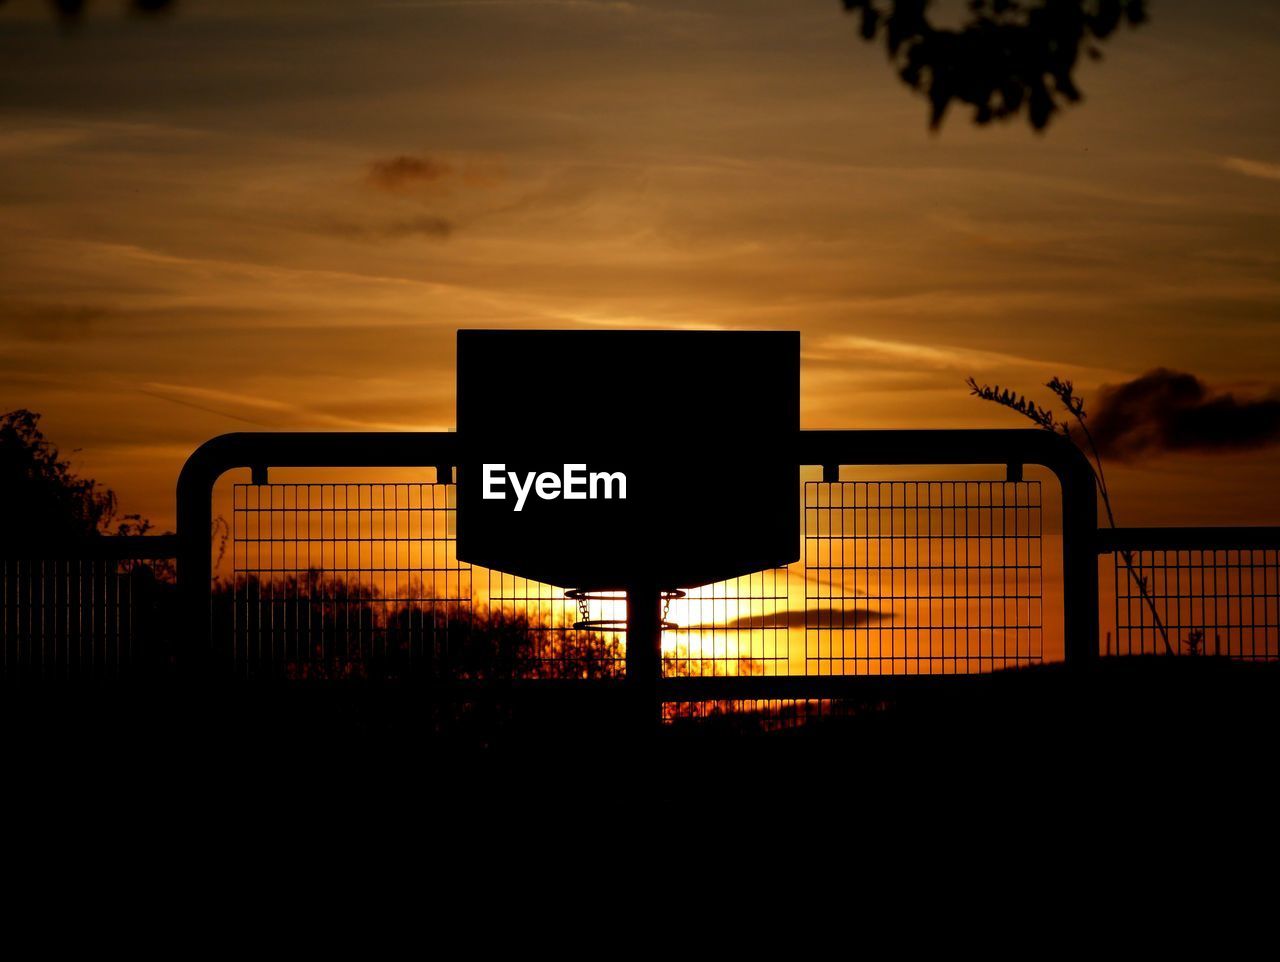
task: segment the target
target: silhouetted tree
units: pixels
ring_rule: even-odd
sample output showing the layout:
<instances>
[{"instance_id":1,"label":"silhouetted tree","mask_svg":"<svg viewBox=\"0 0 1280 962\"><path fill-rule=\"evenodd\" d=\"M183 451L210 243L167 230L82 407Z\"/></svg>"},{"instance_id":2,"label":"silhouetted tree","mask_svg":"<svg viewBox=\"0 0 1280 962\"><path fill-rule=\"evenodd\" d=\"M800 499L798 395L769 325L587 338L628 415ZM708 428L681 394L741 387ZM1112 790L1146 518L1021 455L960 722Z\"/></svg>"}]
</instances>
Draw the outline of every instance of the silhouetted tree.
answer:
<instances>
[{"instance_id":1,"label":"silhouetted tree","mask_svg":"<svg viewBox=\"0 0 1280 962\"><path fill-rule=\"evenodd\" d=\"M0 633L5 645L4 661L8 672L66 673L84 677L116 673L126 668L136 674L165 666L171 653L171 628L177 624L173 566L169 561L100 557L86 543L106 534L144 534L151 526L138 515L117 516L116 495L91 478L79 477L39 428L40 415L23 408L0 415L0 602L6 617Z\"/></svg>"},{"instance_id":2,"label":"silhouetted tree","mask_svg":"<svg viewBox=\"0 0 1280 962\"><path fill-rule=\"evenodd\" d=\"M87 5L87 0L49 0L49 5L54 15L65 25L73 24L82 16ZM138 14L155 14L167 11L175 5L175 0L129 0L125 5L130 12ZM4 5L7 0L0 0L0 6Z\"/></svg>"},{"instance_id":3,"label":"silhouetted tree","mask_svg":"<svg viewBox=\"0 0 1280 962\"><path fill-rule=\"evenodd\" d=\"M263 578L250 574L216 582L213 591L213 625L221 647L252 669L296 679L324 680L415 677L443 680L502 681L539 678L596 679L619 677L624 663L624 652L617 638L586 631L559 631L521 611L449 602L401 585L389 600L376 584L316 570ZM399 592L416 596L412 600L394 597Z\"/></svg>"},{"instance_id":4,"label":"silhouetted tree","mask_svg":"<svg viewBox=\"0 0 1280 962\"><path fill-rule=\"evenodd\" d=\"M0 501L5 507L0 513L0 545L9 553L30 547L69 544L105 533L142 534L151 526L138 515L124 515L117 522L117 502L115 494L92 479L76 475L39 428L40 414L24 409L19 409L0 415Z\"/></svg>"}]
</instances>

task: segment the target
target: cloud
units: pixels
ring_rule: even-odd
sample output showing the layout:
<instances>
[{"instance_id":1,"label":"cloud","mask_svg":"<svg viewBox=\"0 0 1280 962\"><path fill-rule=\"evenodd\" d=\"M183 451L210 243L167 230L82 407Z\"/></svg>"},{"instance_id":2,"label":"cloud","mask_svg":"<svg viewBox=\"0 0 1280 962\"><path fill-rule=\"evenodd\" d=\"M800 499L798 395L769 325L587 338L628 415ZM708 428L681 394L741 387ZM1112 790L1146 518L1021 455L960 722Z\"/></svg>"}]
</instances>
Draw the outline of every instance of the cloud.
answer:
<instances>
[{"instance_id":1,"label":"cloud","mask_svg":"<svg viewBox=\"0 0 1280 962\"><path fill-rule=\"evenodd\" d=\"M391 158L376 160L369 165L367 176L368 182L377 189L395 193L408 191L444 179L452 174L452 168L449 164L424 156L398 155Z\"/></svg>"},{"instance_id":2,"label":"cloud","mask_svg":"<svg viewBox=\"0 0 1280 962\"><path fill-rule=\"evenodd\" d=\"M996 365L1008 365L1040 368L1044 362L1036 359L1009 354L949 345L939 346L901 340L874 338L852 335L840 335L823 338L810 338L804 349L805 361L872 362L915 370L924 369L946 371Z\"/></svg>"},{"instance_id":3,"label":"cloud","mask_svg":"<svg viewBox=\"0 0 1280 962\"><path fill-rule=\"evenodd\" d=\"M316 229L321 233L357 240L381 241L421 237L443 240L451 236L457 226L452 220L435 215L425 214L385 222L357 223L345 221L333 221L322 224Z\"/></svg>"},{"instance_id":4,"label":"cloud","mask_svg":"<svg viewBox=\"0 0 1280 962\"><path fill-rule=\"evenodd\" d=\"M160 400L224 417L239 422L270 429L326 427L349 429L382 430L404 430L404 423L367 420L336 414L294 403L237 392L158 382L147 382L136 387L140 393Z\"/></svg>"},{"instance_id":5,"label":"cloud","mask_svg":"<svg viewBox=\"0 0 1280 962\"><path fill-rule=\"evenodd\" d=\"M393 222L382 226L381 231L383 236L391 238L399 238L413 236L424 236L440 238L446 238L453 232L455 225L448 219L430 215L421 216Z\"/></svg>"},{"instance_id":6,"label":"cloud","mask_svg":"<svg viewBox=\"0 0 1280 962\"><path fill-rule=\"evenodd\" d=\"M1149 453L1188 451L1212 452L1253 449L1280 442L1280 391L1258 398L1239 398L1228 392L1215 392L1193 374L1158 368L1120 385L1104 385L1088 423L1101 454L1123 460Z\"/></svg>"},{"instance_id":7,"label":"cloud","mask_svg":"<svg viewBox=\"0 0 1280 962\"><path fill-rule=\"evenodd\" d=\"M1226 157L1221 160L1222 166L1226 169L1251 177L1273 180L1280 180L1280 164L1272 163L1237 157Z\"/></svg>"},{"instance_id":8,"label":"cloud","mask_svg":"<svg viewBox=\"0 0 1280 962\"><path fill-rule=\"evenodd\" d=\"M770 614L742 616L723 624L702 624L690 626L691 631L742 630L763 630L801 628L840 629L860 627L883 620L891 620L893 615L865 608L819 608L810 610L802 609L788 609Z\"/></svg>"},{"instance_id":9,"label":"cloud","mask_svg":"<svg viewBox=\"0 0 1280 962\"><path fill-rule=\"evenodd\" d=\"M96 323L108 313L105 307L92 305L19 302L0 303L0 331L7 331L27 340L50 342L59 342L79 340L89 335Z\"/></svg>"},{"instance_id":10,"label":"cloud","mask_svg":"<svg viewBox=\"0 0 1280 962\"><path fill-rule=\"evenodd\" d=\"M82 143L90 138L90 132L83 127L44 126L24 129L12 129L0 132L0 156L25 154L62 149Z\"/></svg>"}]
</instances>

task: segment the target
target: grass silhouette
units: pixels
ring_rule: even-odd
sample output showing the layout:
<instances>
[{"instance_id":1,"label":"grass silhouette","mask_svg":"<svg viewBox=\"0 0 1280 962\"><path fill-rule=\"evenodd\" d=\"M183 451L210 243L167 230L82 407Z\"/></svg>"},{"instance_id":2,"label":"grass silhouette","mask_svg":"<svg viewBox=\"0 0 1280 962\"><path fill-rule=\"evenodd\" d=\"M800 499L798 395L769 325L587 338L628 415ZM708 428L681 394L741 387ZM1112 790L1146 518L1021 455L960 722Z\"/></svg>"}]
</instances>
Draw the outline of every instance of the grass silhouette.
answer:
<instances>
[{"instance_id":1,"label":"grass silhouette","mask_svg":"<svg viewBox=\"0 0 1280 962\"><path fill-rule=\"evenodd\" d=\"M996 385L979 384L972 376L966 380L972 395L1014 411L1043 429L1063 436L1084 448L1089 457L1097 489L1105 509L1109 526L1114 530L1117 525L1101 456L1088 425L1084 397L1075 393L1072 381L1053 377L1045 386L1061 401L1071 419L1059 421L1051 409L1039 406L1022 395ZM1122 549L1120 555L1129 575L1151 613L1167 654L1176 653L1150 590L1149 580L1135 567L1132 550Z\"/></svg>"}]
</instances>

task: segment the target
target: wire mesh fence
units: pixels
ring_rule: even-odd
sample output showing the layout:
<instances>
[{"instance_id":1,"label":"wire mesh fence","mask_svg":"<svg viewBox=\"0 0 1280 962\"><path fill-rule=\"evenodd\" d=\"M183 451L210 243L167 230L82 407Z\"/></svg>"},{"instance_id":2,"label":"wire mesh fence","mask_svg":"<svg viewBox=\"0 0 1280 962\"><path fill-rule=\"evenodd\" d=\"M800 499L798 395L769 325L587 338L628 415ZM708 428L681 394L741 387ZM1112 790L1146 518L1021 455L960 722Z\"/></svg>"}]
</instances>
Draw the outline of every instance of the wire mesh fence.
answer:
<instances>
[{"instance_id":1,"label":"wire mesh fence","mask_svg":"<svg viewBox=\"0 0 1280 962\"><path fill-rule=\"evenodd\" d=\"M235 485L234 489L230 580L214 586L213 611L215 644L246 674L279 674L296 679L327 679L426 671L454 657L466 664L473 617L471 568L458 562L453 550L454 486L435 483Z\"/></svg>"},{"instance_id":2,"label":"wire mesh fence","mask_svg":"<svg viewBox=\"0 0 1280 962\"><path fill-rule=\"evenodd\" d=\"M791 636L798 614L788 608L791 571L787 568L773 568L695 589L671 601L664 620L670 626L663 630L663 674L669 677L707 677L787 674L791 669Z\"/></svg>"},{"instance_id":3,"label":"wire mesh fence","mask_svg":"<svg viewBox=\"0 0 1280 962\"><path fill-rule=\"evenodd\" d=\"M706 725L734 730L783 731L876 712L880 687L858 695L841 676L881 676L884 684L908 685L906 676L976 674L1044 661L1046 625L1058 611L1044 595L1057 570L1046 556L1045 506L1036 481L810 481L803 488L803 557L794 566L766 570L669 598L662 631L663 719L669 726ZM541 692L608 694L611 688L576 683L620 680L626 673L626 601L621 593L595 593L585 611L562 588L468 565L456 558L454 486L441 482L234 485L227 568L210 595L215 644L243 677L332 680L386 678L458 681L459 719L490 682L531 681ZM184 623L173 578L171 540L96 539L79 559L0 560L0 673L6 678L125 678L169 665L184 641L174 630ZM1114 564L1103 580L1108 628L1102 654L1131 655L1171 652L1252 661L1280 661L1280 546L1274 529L1122 529L1098 533L1098 550ZM501 698L480 701L504 712Z\"/></svg>"},{"instance_id":4,"label":"wire mesh fence","mask_svg":"<svg viewBox=\"0 0 1280 962\"><path fill-rule=\"evenodd\" d=\"M589 603L595 609L585 613L577 601L566 597L566 589L488 569L476 569L486 588L478 599L482 616L481 630L491 630L495 624L515 626L521 636L514 639L526 651L516 674L530 678L586 679L622 678L625 673L626 633L620 625L626 621L626 598L620 593L606 593L607 597ZM587 619L604 623L601 627L582 627Z\"/></svg>"},{"instance_id":5,"label":"wire mesh fence","mask_svg":"<svg viewBox=\"0 0 1280 962\"><path fill-rule=\"evenodd\" d=\"M1161 654L1213 655L1253 661L1280 660L1280 547L1223 547L1173 548L1116 551L1112 555L1114 594L1114 638L1108 632L1103 653L1109 655Z\"/></svg>"},{"instance_id":6,"label":"wire mesh fence","mask_svg":"<svg viewBox=\"0 0 1280 962\"><path fill-rule=\"evenodd\" d=\"M456 489L451 483L388 483L236 485L233 492L232 573L214 592L214 639L241 673L303 679L418 677L460 680L528 678L604 678L620 676L625 668L625 633L574 628L576 607L560 589L460 562L456 553Z\"/></svg>"},{"instance_id":7,"label":"wire mesh fence","mask_svg":"<svg viewBox=\"0 0 1280 962\"><path fill-rule=\"evenodd\" d=\"M625 597L606 593L585 602L568 599L563 588L467 565L456 558L454 487L447 483L236 485L233 494L232 576L214 591L215 634L239 669L308 679L427 672L434 676L586 679L619 677L625 672ZM811 482L805 486L805 550L802 562L695 589L668 601L663 634L663 672L668 677L973 672L1038 661L1042 656L1041 496L1039 482Z\"/></svg>"},{"instance_id":8,"label":"wire mesh fence","mask_svg":"<svg viewBox=\"0 0 1280 962\"><path fill-rule=\"evenodd\" d=\"M805 484L805 670L817 674L906 674L986 671L1041 661L1043 649L1042 503L1039 481L848 481Z\"/></svg>"},{"instance_id":9,"label":"wire mesh fence","mask_svg":"<svg viewBox=\"0 0 1280 962\"><path fill-rule=\"evenodd\" d=\"M9 679L111 678L159 670L170 656L176 601L172 573L167 565L150 559L83 558L0 559L0 674Z\"/></svg>"}]
</instances>

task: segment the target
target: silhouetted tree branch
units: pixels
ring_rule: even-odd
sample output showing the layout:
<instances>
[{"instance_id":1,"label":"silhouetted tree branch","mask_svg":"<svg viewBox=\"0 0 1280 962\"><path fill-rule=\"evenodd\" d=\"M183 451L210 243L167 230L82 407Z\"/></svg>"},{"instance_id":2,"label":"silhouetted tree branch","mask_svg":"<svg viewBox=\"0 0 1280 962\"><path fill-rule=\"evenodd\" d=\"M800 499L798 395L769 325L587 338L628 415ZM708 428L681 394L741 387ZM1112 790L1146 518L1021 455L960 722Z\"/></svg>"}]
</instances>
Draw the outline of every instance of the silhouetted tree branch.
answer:
<instances>
[{"instance_id":1,"label":"silhouetted tree branch","mask_svg":"<svg viewBox=\"0 0 1280 962\"><path fill-rule=\"evenodd\" d=\"M72 25L83 15L88 4L86 0L48 0L49 5L56 18L65 25ZM129 12L146 15L166 12L175 5L176 0L128 0L123 5ZM0 0L0 7L5 6L6 0Z\"/></svg>"},{"instance_id":2,"label":"silhouetted tree branch","mask_svg":"<svg viewBox=\"0 0 1280 962\"><path fill-rule=\"evenodd\" d=\"M32 547L69 544L101 534L144 534L150 527L149 522L137 515L125 515L118 522L116 495L93 479L78 477L39 428L40 415L24 408L0 415L0 503L5 507L0 513L0 548L10 553Z\"/></svg>"},{"instance_id":3,"label":"silhouetted tree branch","mask_svg":"<svg viewBox=\"0 0 1280 962\"><path fill-rule=\"evenodd\" d=\"M930 127L938 129L953 99L973 106L973 120L979 126L1018 115L1024 109L1033 128L1043 130L1063 104L1079 102L1082 95L1072 76L1081 52L1093 59L1102 57L1099 44L1124 24L1135 26L1146 22L1146 0L968 0L968 17L957 29L936 27L929 15L931 0L842 0L845 10L858 16L861 36L872 43L882 38L902 81L930 99ZM89 0L49 0L53 12L64 26L72 26L83 16ZM125 9L138 14L165 13L177 6L176 0L126 0Z\"/></svg>"},{"instance_id":4,"label":"silhouetted tree branch","mask_svg":"<svg viewBox=\"0 0 1280 962\"><path fill-rule=\"evenodd\" d=\"M1112 35L1122 24L1137 25L1146 21L1146 0L969 0L969 18L957 29L935 28L928 15L929 0L842 0L846 10L859 16L861 37L873 42L882 37L902 80L931 101L930 126L937 129L953 99L973 106L973 121L979 125L1016 116L1025 108L1032 127L1042 131L1062 104L1078 102L1082 96L1072 77L1081 51L1095 60L1102 55L1097 43Z\"/></svg>"}]
</instances>

